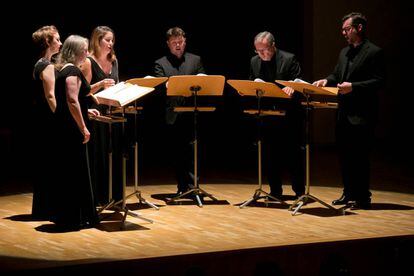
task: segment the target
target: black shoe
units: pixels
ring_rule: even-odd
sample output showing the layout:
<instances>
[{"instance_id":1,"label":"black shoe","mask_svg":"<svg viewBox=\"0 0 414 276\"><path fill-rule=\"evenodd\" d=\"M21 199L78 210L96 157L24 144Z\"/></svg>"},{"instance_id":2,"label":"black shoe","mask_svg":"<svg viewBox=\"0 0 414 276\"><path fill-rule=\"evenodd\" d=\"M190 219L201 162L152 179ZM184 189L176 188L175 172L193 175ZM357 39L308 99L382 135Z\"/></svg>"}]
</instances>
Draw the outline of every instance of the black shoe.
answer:
<instances>
[{"instance_id":1,"label":"black shoe","mask_svg":"<svg viewBox=\"0 0 414 276\"><path fill-rule=\"evenodd\" d=\"M356 201L355 201L350 204L349 205L350 208L354 210L358 209L369 210L372 208L371 204L371 200L369 198L368 200Z\"/></svg>"},{"instance_id":2,"label":"black shoe","mask_svg":"<svg viewBox=\"0 0 414 276\"><path fill-rule=\"evenodd\" d=\"M350 200L351 202L351 199L350 199L343 194L342 195L339 199L337 199L332 201L332 205L345 205L349 203Z\"/></svg>"}]
</instances>

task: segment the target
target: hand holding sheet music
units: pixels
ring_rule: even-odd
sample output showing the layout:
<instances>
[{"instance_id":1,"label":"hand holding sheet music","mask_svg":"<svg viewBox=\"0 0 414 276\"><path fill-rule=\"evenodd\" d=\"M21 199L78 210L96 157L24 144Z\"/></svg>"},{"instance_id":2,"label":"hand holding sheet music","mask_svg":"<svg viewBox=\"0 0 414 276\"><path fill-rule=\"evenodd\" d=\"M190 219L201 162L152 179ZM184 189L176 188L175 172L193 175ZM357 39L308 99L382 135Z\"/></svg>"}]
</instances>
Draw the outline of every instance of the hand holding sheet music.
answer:
<instances>
[{"instance_id":1,"label":"hand holding sheet music","mask_svg":"<svg viewBox=\"0 0 414 276\"><path fill-rule=\"evenodd\" d=\"M315 85L311 84L300 79L295 79L294 81L290 81L276 80L276 82L285 86L290 87L299 92L304 93L304 89L308 93L324 95L333 96L338 94L338 88L334 87L319 87Z\"/></svg>"}]
</instances>

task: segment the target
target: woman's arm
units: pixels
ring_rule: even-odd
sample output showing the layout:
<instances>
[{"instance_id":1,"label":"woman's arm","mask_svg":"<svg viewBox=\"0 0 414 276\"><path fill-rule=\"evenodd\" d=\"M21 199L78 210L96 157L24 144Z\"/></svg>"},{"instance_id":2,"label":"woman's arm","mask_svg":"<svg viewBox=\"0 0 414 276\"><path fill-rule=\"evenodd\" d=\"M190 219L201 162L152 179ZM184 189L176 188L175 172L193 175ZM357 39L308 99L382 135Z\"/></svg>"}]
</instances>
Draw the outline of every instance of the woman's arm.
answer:
<instances>
[{"instance_id":1,"label":"woman's arm","mask_svg":"<svg viewBox=\"0 0 414 276\"><path fill-rule=\"evenodd\" d=\"M90 133L87 128L82 115L80 104L78 98L81 82L79 78L75 76L70 76L66 78L66 94L67 102L70 112L78 127L84 137L83 143L87 143L90 138Z\"/></svg>"},{"instance_id":2,"label":"woman's arm","mask_svg":"<svg viewBox=\"0 0 414 276\"><path fill-rule=\"evenodd\" d=\"M40 77L41 81L42 80L43 85L44 95L51 110L54 113L56 109L56 105L55 88L55 74L54 67L53 65L49 65L41 72Z\"/></svg>"}]
</instances>

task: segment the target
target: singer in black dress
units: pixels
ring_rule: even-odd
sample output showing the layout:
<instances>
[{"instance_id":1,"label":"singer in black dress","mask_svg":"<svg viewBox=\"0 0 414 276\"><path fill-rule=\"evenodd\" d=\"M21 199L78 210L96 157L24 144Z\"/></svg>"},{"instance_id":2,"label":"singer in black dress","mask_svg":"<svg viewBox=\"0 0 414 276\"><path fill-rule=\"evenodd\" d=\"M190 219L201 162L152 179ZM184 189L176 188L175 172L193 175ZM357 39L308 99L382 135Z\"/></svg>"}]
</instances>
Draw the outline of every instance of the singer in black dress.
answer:
<instances>
[{"instance_id":1,"label":"singer in black dress","mask_svg":"<svg viewBox=\"0 0 414 276\"><path fill-rule=\"evenodd\" d=\"M33 170L33 192L32 215L33 219L48 220L52 209L49 191L56 180L54 162L48 162L42 160L53 160L56 150L54 137L55 133L54 114L56 108L55 89L55 68L51 61L53 55L57 54L62 44L58 31L54 25L41 27L32 34L32 38L35 45L38 49L40 58L35 64L33 72L34 88L32 96L33 100L33 106L32 127L34 127L32 143L33 142L32 166Z\"/></svg>"},{"instance_id":2,"label":"singer in black dress","mask_svg":"<svg viewBox=\"0 0 414 276\"><path fill-rule=\"evenodd\" d=\"M59 151L59 156L56 161L59 166L58 170L60 175L59 180L56 184L55 195L55 208L53 217L53 221L57 224L66 227L77 229L94 225L98 220L95 205L89 169L89 160L87 146L90 136L87 125L88 121L87 96L90 90L90 87L78 66L86 60L87 50L87 39L76 35L71 35L65 41L58 59L57 67L59 71L55 86L57 104L56 115L58 139L60 144Z\"/></svg>"}]
</instances>

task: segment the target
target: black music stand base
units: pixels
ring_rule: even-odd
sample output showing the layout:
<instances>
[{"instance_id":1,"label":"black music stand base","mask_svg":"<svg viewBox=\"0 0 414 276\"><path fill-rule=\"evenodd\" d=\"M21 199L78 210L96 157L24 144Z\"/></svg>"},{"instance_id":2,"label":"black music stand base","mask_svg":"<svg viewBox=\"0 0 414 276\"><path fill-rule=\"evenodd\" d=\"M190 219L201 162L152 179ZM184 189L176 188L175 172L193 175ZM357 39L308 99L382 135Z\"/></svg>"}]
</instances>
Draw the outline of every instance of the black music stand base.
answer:
<instances>
[{"instance_id":1,"label":"black music stand base","mask_svg":"<svg viewBox=\"0 0 414 276\"><path fill-rule=\"evenodd\" d=\"M134 192L126 196L127 199L135 194L139 202L139 204L145 204L157 210L159 210L159 207L143 198L141 194L141 191L138 190L138 144L136 141L133 147L134 147L134 179L135 177L134 186Z\"/></svg>"},{"instance_id":2,"label":"black music stand base","mask_svg":"<svg viewBox=\"0 0 414 276\"><path fill-rule=\"evenodd\" d=\"M300 197L289 207L289 211L292 211L293 209L292 215L294 215L298 212L300 208L308 202L308 199L310 199L321 204L329 209L336 211L338 211L337 209L324 202L316 197L309 194L305 194Z\"/></svg>"},{"instance_id":3,"label":"black music stand base","mask_svg":"<svg viewBox=\"0 0 414 276\"><path fill-rule=\"evenodd\" d=\"M115 202L112 198L110 201L111 202L109 202L103 206L99 208L98 213L99 214L100 214L104 211L111 208L113 205L114 207Z\"/></svg>"},{"instance_id":4,"label":"black music stand base","mask_svg":"<svg viewBox=\"0 0 414 276\"><path fill-rule=\"evenodd\" d=\"M218 201L218 199L213 196L202 189L198 188L193 188L173 198L167 200L167 203L170 203L175 202L180 199L187 198L195 198L196 201L198 206L201 207L203 206L202 202L201 197L208 197L214 201Z\"/></svg>"},{"instance_id":5,"label":"black music stand base","mask_svg":"<svg viewBox=\"0 0 414 276\"><path fill-rule=\"evenodd\" d=\"M270 202L276 201L274 202L278 202L284 205L288 205L287 203L280 199L266 192L260 188L259 188L257 189L256 189L252 197L241 204L239 207L242 208L246 207L248 205L253 202L257 202L260 199L264 199L264 202L266 205ZM268 199L272 199L273 201L271 201Z\"/></svg>"},{"instance_id":6,"label":"black music stand base","mask_svg":"<svg viewBox=\"0 0 414 276\"><path fill-rule=\"evenodd\" d=\"M129 209L124 203L126 199L122 199L117 202L111 208L119 212L124 212L122 223L124 223L127 215L129 215L133 217L138 218L142 220L146 221L150 223L153 223L153 221L138 214L129 210ZM132 193L131 195L133 195Z\"/></svg>"}]
</instances>

